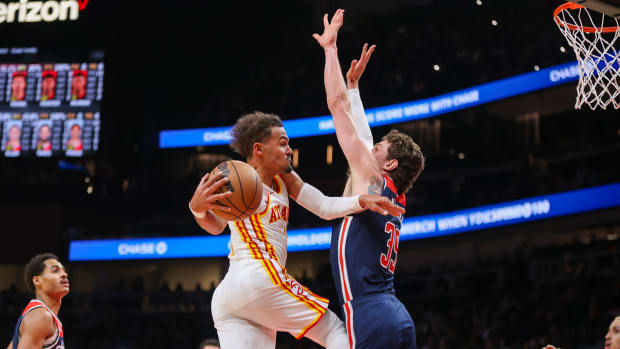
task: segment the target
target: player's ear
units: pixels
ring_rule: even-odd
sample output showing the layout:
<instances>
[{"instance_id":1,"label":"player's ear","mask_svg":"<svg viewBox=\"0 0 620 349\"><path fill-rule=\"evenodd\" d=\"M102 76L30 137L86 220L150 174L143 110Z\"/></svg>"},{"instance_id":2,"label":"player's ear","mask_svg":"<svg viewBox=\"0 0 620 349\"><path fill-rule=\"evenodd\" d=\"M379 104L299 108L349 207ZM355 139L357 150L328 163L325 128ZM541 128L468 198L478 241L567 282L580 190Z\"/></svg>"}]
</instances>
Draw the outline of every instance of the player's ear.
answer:
<instances>
[{"instance_id":1,"label":"player's ear","mask_svg":"<svg viewBox=\"0 0 620 349\"><path fill-rule=\"evenodd\" d=\"M396 159L390 159L384 164L383 168L387 171L391 171L397 168L398 166L398 160Z\"/></svg>"},{"instance_id":2,"label":"player's ear","mask_svg":"<svg viewBox=\"0 0 620 349\"><path fill-rule=\"evenodd\" d=\"M263 150L263 146L262 144L257 142L258 143L254 143L253 146L252 153L255 154L260 154L262 155Z\"/></svg>"},{"instance_id":3,"label":"player's ear","mask_svg":"<svg viewBox=\"0 0 620 349\"><path fill-rule=\"evenodd\" d=\"M33 276L32 281L35 287L36 290L37 286L40 286L41 285L41 281L39 276Z\"/></svg>"}]
</instances>

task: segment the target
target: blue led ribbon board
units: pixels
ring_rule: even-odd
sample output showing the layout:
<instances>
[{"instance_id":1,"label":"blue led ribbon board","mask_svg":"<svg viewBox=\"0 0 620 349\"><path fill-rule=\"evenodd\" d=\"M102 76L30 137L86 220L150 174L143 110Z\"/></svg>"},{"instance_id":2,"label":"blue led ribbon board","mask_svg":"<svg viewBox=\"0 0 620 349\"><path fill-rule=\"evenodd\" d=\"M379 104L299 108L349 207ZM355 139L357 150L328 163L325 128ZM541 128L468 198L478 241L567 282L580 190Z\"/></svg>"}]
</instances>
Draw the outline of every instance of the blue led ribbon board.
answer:
<instances>
[{"instance_id":1,"label":"blue led ribbon board","mask_svg":"<svg viewBox=\"0 0 620 349\"><path fill-rule=\"evenodd\" d=\"M410 240L457 234L466 232L530 222L539 220L620 206L620 183L613 184L554 194L529 198L496 204L437 214L404 218L400 233L400 240ZM171 258L219 257L228 256L230 235L222 236L205 236L162 238L105 240L71 241L69 248L69 261L76 261L154 259ZM329 249L331 240L331 226L318 228L294 230L288 231L288 251L293 252Z\"/></svg>"},{"instance_id":2,"label":"blue led ribbon board","mask_svg":"<svg viewBox=\"0 0 620 349\"><path fill-rule=\"evenodd\" d=\"M579 69L576 61L528 73L515 76L421 100L414 101L374 108L366 109L367 119L371 127L405 122L432 117L476 106L574 81L578 79ZM225 145L229 143L231 126L223 127L174 130L165 130L160 132L159 141L159 148L170 148ZM287 132L289 138L316 136L335 133L333 122L330 115L315 117L287 120L283 120L283 125Z\"/></svg>"}]
</instances>

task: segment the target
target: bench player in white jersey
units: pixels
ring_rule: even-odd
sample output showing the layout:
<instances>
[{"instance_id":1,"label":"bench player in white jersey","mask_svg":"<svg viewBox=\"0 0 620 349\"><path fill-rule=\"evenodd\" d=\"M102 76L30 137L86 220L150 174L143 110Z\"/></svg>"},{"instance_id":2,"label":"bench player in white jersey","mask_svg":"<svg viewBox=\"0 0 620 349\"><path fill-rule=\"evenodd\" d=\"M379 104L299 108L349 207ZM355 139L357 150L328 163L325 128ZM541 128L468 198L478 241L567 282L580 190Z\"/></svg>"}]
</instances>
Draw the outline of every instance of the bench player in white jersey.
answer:
<instances>
[{"instance_id":1,"label":"bench player in white jersey","mask_svg":"<svg viewBox=\"0 0 620 349\"><path fill-rule=\"evenodd\" d=\"M69 292L69 283L65 269L56 256L52 254L47 253L34 256L25 268L25 279L28 289L35 293L35 298L28 303L18 320L15 328L13 338L7 349L31 349L35 348L52 349L64 349L64 336L61 322L57 317L63 297Z\"/></svg>"},{"instance_id":2,"label":"bench player in white jersey","mask_svg":"<svg viewBox=\"0 0 620 349\"><path fill-rule=\"evenodd\" d=\"M247 219L228 223L231 232L230 267L225 277L215 291L212 302L212 314L222 349L255 348L275 348L276 331L287 331L297 338L306 337L329 349L347 347L347 337L342 321L327 308L328 300L313 293L286 273L287 243L286 229L289 218L289 195L305 208L325 219L335 219L367 208L383 214L400 214L405 211L393 204L386 198L374 195L360 195L352 197L327 197L315 188L303 182L293 170L291 164L292 154L287 135L278 116L259 112L254 112L239 119L233 128L231 147L247 159L248 163L256 169L263 183L263 199L256 213ZM214 190L226 182L227 178L210 178L207 174L202 180L190 202L190 208L200 226L211 234L221 234L227 223L212 213L211 208L225 209L214 202L231 193L213 194Z\"/></svg>"}]
</instances>

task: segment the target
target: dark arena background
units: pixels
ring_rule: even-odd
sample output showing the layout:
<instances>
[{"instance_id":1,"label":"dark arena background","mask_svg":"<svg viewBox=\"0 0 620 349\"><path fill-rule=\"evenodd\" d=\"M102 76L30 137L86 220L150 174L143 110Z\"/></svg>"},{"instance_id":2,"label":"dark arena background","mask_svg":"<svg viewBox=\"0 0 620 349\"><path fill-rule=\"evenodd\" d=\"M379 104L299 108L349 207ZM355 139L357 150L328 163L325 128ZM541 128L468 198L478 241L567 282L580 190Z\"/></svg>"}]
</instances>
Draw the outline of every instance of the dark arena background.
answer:
<instances>
[{"instance_id":1,"label":"dark arena background","mask_svg":"<svg viewBox=\"0 0 620 349\"><path fill-rule=\"evenodd\" d=\"M197 348L202 339L218 337L211 316L211 296L228 269L228 227L222 237L211 237L196 224L187 205L201 177L224 159L242 159L227 147L227 130L242 114L258 110L281 115L291 138L296 172L328 195L340 196L346 179L347 163L330 126L323 82L324 54L311 35L322 32L322 14L345 8L345 23L338 37L339 55L344 73L366 42L377 46L359 86L376 141L394 127L410 135L421 147L427 159L426 168L408 195L395 276L396 294L410 312L416 326L418 348L538 349L549 343L565 349L603 348L608 326L620 310L620 112L610 105L606 110L574 109L578 72L575 54L553 21L553 11L563 1L435 0L363 1L141 1L100 0L51 2L39 20L4 11L20 1L0 1L0 129L3 141L0 162L0 348L10 343L17 318L32 295L25 290L24 266L36 253L55 252L67 267L72 286L60 309L67 348ZM329 223L312 215L291 200L287 270L303 284L331 301L330 308L340 315L329 265ZM316 344L279 332L276 348L319 348ZM45 71L56 71L56 94L42 94ZM40 148L36 138L43 125L51 126L51 149ZM26 75L25 98L12 92L11 83L19 73ZM20 128L21 150L9 146L11 129ZM81 128L81 146L71 145L73 127ZM63 8L73 2L81 9L63 17ZM84 94L78 89L80 71L87 75ZM307 126L286 122L299 119Z\"/></svg>"}]
</instances>

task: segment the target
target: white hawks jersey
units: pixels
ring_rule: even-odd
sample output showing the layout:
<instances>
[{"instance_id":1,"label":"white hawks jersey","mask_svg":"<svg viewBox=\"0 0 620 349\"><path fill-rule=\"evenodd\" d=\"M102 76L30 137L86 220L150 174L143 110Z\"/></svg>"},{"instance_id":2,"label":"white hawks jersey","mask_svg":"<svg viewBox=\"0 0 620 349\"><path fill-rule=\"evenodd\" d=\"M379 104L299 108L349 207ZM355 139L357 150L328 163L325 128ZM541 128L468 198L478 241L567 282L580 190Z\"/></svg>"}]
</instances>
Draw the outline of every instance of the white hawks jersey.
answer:
<instances>
[{"instance_id":1,"label":"white hawks jersey","mask_svg":"<svg viewBox=\"0 0 620 349\"><path fill-rule=\"evenodd\" d=\"M232 260L247 259L271 259L284 267L287 256L287 227L289 216L289 200L288 193L283 181L279 176L275 176L273 182L275 190L263 183L263 197L260 205L255 214L244 220L232 221L228 222L231 232L231 251L228 258Z\"/></svg>"}]
</instances>

